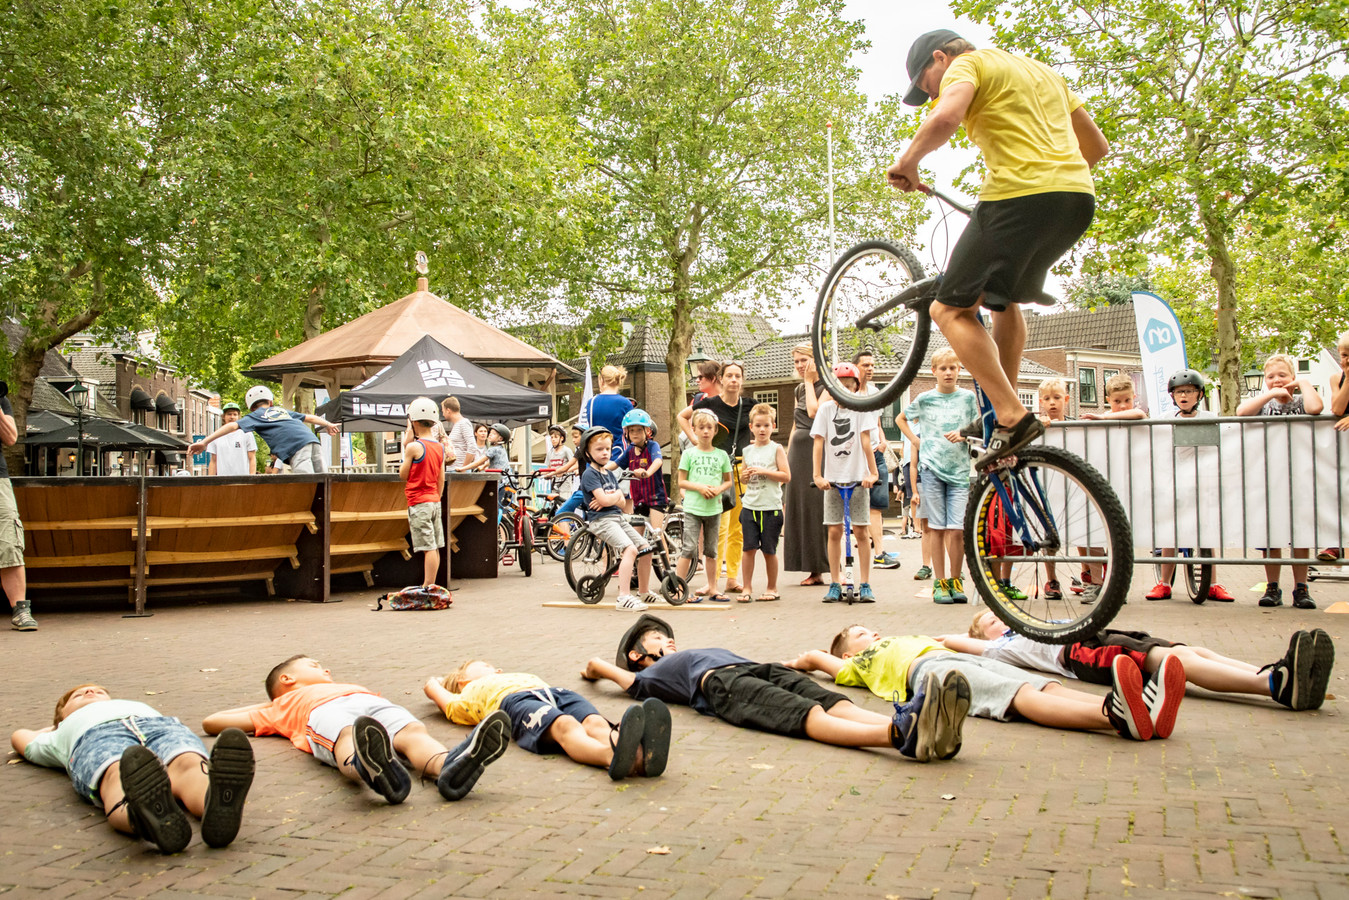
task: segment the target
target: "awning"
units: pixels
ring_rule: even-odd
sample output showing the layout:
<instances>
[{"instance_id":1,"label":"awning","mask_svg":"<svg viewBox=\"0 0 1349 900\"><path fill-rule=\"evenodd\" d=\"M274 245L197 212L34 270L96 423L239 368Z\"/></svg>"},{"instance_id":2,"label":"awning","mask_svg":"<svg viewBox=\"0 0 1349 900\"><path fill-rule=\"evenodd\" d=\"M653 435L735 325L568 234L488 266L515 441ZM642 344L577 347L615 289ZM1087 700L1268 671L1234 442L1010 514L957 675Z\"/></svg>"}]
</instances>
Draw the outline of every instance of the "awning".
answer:
<instances>
[{"instance_id":1,"label":"awning","mask_svg":"<svg viewBox=\"0 0 1349 900\"><path fill-rule=\"evenodd\" d=\"M139 386L132 387L129 399L131 408L135 409L152 410L156 408L154 400Z\"/></svg>"},{"instance_id":2,"label":"awning","mask_svg":"<svg viewBox=\"0 0 1349 900\"><path fill-rule=\"evenodd\" d=\"M156 398L154 402L154 408L160 413L169 414L173 414L177 413L177 409L176 402L166 394L161 393Z\"/></svg>"}]
</instances>

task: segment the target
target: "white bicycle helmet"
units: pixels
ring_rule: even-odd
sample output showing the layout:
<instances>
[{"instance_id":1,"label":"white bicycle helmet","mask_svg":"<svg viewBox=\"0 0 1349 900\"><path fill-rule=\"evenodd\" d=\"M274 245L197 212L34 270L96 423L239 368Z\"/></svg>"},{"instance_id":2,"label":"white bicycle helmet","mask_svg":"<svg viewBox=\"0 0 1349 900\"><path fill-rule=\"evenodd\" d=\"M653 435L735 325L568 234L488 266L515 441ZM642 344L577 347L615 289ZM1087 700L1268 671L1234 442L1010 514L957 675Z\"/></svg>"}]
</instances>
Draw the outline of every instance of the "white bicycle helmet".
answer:
<instances>
[{"instance_id":1,"label":"white bicycle helmet","mask_svg":"<svg viewBox=\"0 0 1349 900\"><path fill-rule=\"evenodd\" d=\"M268 388L261 385L256 385L247 390L245 397L245 405L250 411L255 407L257 403L264 400L271 404L275 402L273 392Z\"/></svg>"},{"instance_id":2,"label":"white bicycle helmet","mask_svg":"<svg viewBox=\"0 0 1349 900\"><path fill-rule=\"evenodd\" d=\"M408 416L412 421L427 422L434 424L440 421L439 409L433 400L424 397L420 397L411 402L408 408Z\"/></svg>"}]
</instances>

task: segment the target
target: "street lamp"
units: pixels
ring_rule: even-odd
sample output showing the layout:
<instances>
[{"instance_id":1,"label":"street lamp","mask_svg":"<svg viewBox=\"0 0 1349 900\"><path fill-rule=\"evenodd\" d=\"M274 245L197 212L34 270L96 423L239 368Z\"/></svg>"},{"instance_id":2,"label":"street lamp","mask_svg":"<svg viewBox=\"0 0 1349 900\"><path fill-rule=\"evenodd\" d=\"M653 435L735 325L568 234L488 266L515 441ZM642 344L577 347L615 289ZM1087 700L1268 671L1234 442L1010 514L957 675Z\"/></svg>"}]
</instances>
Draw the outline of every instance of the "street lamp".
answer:
<instances>
[{"instance_id":1,"label":"street lamp","mask_svg":"<svg viewBox=\"0 0 1349 900\"><path fill-rule=\"evenodd\" d=\"M697 347L687 360L691 380L696 387L698 377L700 373L699 368L703 363L707 362L711 358L704 354L701 347Z\"/></svg>"},{"instance_id":2,"label":"street lamp","mask_svg":"<svg viewBox=\"0 0 1349 900\"><path fill-rule=\"evenodd\" d=\"M76 464L76 477L82 477L83 472L82 463L82 446L83 442L82 425L83 411L89 395L89 388L78 382L70 388L68 395L70 402L74 405L77 415L77 441Z\"/></svg>"},{"instance_id":3,"label":"street lamp","mask_svg":"<svg viewBox=\"0 0 1349 900\"><path fill-rule=\"evenodd\" d=\"M1244 373L1243 377L1248 394L1254 394L1258 392L1262 385L1263 381L1263 373L1259 370L1252 369Z\"/></svg>"}]
</instances>

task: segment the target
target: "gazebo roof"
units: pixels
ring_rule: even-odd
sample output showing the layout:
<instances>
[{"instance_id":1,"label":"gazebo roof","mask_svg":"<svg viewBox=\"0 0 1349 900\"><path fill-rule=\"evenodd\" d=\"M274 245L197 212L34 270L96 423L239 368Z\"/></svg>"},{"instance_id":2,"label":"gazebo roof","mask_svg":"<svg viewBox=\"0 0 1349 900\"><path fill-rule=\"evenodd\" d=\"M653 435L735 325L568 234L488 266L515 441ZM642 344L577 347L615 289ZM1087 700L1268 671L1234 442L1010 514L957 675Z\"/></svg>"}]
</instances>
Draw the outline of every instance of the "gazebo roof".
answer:
<instances>
[{"instance_id":1,"label":"gazebo roof","mask_svg":"<svg viewBox=\"0 0 1349 900\"><path fill-rule=\"evenodd\" d=\"M419 277L416 292L255 364L243 374L256 378L279 381L285 376L316 384L336 382L344 387L359 383L400 356L425 335L429 335L477 365L497 368L556 369L560 380L580 380L580 376L558 360L429 292L427 279Z\"/></svg>"}]
</instances>

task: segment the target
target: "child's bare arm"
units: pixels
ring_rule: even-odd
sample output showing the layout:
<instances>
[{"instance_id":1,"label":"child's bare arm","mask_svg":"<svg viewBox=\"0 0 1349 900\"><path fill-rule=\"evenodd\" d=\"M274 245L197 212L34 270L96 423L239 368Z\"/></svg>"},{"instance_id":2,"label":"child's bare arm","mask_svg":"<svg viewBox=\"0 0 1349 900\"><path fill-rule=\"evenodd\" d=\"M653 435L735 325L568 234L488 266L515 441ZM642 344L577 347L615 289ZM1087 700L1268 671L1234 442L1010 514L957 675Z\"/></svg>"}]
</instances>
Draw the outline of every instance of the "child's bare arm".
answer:
<instances>
[{"instance_id":1,"label":"child's bare arm","mask_svg":"<svg viewBox=\"0 0 1349 900\"><path fill-rule=\"evenodd\" d=\"M11 745L15 751L22 755L29 744L41 734L50 732L55 730L55 726L48 726L44 728L36 730L28 729L18 729L11 734Z\"/></svg>"},{"instance_id":2,"label":"child's bare arm","mask_svg":"<svg viewBox=\"0 0 1349 900\"><path fill-rule=\"evenodd\" d=\"M824 436L816 435L813 442L813 482L819 489L824 490L829 489L830 483L822 476L823 449L824 447Z\"/></svg>"},{"instance_id":3,"label":"child's bare arm","mask_svg":"<svg viewBox=\"0 0 1349 900\"><path fill-rule=\"evenodd\" d=\"M218 734L226 728L233 727L238 728L248 733L253 733L253 725L250 713L270 706L270 702L261 702L246 706L218 712L207 716L203 721L203 729L208 736Z\"/></svg>"},{"instance_id":4,"label":"child's bare arm","mask_svg":"<svg viewBox=\"0 0 1349 900\"><path fill-rule=\"evenodd\" d=\"M1297 379L1296 384L1300 388L1305 412L1310 415L1320 415L1325 407L1325 403L1310 380L1304 377Z\"/></svg>"},{"instance_id":5,"label":"child's bare arm","mask_svg":"<svg viewBox=\"0 0 1349 900\"><path fill-rule=\"evenodd\" d=\"M1292 396L1286 389L1278 388L1265 391L1240 403L1237 408L1236 415L1241 416L1251 416L1258 415L1265 404L1274 400L1285 404Z\"/></svg>"},{"instance_id":6,"label":"child's bare arm","mask_svg":"<svg viewBox=\"0 0 1349 900\"><path fill-rule=\"evenodd\" d=\"M1349 372L1341 371L1338 385L1333 388L1330 404L1332 414L1336 416L1345 416L1349 411Z\"/></svg>"},{"instance_id":7,"label":"child's bare arm","mask_svg":"<svg viewBox=\"0 0 1349 900\"><path fill-rule=\"evenodd\" d=\"M775 463L777 468L776 472L763 472L764 476L770 480L785 484L791 481L791 477L785 449L781 446L778 446Z\"/></svg>"},{"instance_id":8,"label":"child's bare arm","mask_svg":"<svg viewBox=\"0 0 1349 900\"><path fill-rule=\"evenodd\" d=\"M587 663L581 674L584 679L591 682L603 679L613 682L626 691L635 681L635 674L598 658L592 658Z\"/></svg>"},{"instance_id":9,"label":"child's bare arm","mask_svg":"<svg viewBox=\"0 0 1349 900\"><path fill-rule=\"evenodd\" d=\"M936 637L936 640L948 649L958 652L981 656L989 642L964 635L951 634Z\"/></svg>"},{"instance_id":10,"label":"child's bare arm","mask_svg":"<svg viewBox=\"0 0 1349 900\"><path fill-rule=\"evenodd\" d=\"M449 690L445 688L441 680L433 677L428 680L424 686L424 692L428 698L432 700L443 714L447 707L452 701L454 696Z\"/></svg>"},{"instance_id":11,"label":"child's bare arm","mask_svg":"<svg viewBox=\"0 0 1349 900\"><path fill-rule=\"evenodd\" d=\"M913 432L905 415L902 413L895 418L896 424L901 430L911 445L916 445L919 440L918 436Z\"/></svg>"},{"instance_id":12,"label":"child's bare arm","mask_svg":"<svg viewBox=\"0 0 1349 900\"><path fill-rule=\"evenodd\" d=\"M203 452L207 446L216 440L240 428L237 422L231 422L223 425L215 431L201 440L192 443L189 447L189 452L195 454Z\"/></svg>"},{"instance_id":13,"label":"child's bare arm","mask_svg":"<svg viewBox=\"0 0 1349 900\"><path fill-rule=\"evenodd\" d=\"M868 488L875 484L878 479L878 472L875 461L875 456L872 450L869 430L864 430L860 434L862 452L868 467L868 475L862 479L862 486Z\"/></svg>"},{"instance_id":14,"label":"child's bare arm","mask_svg":"<svg viewBox=\"0 0 1349 900\"><path fill-rule=\"evenodd\" d=\"M1100 412L1102 413L1091 412L1083 413L1081 418L1089 420L1106 420L1110 419L1119 420L1131 420L1146 419L1147 415L1145 411L1136 408L1128 410Z\"/></svg>"},{"instance_id":15,"label":"child's bare arm","mask_svg":"<svg viewBox=\"0 0 1349 900\"><path fill-rule=\"evenodd\" d=\"M782 664L794 669L808 672L815 671L823 672L831 677L835 677L845 664L845 660L820 650L810 650L802 653L794 659L784 660Z\"/></svg>"}]
</instances>

